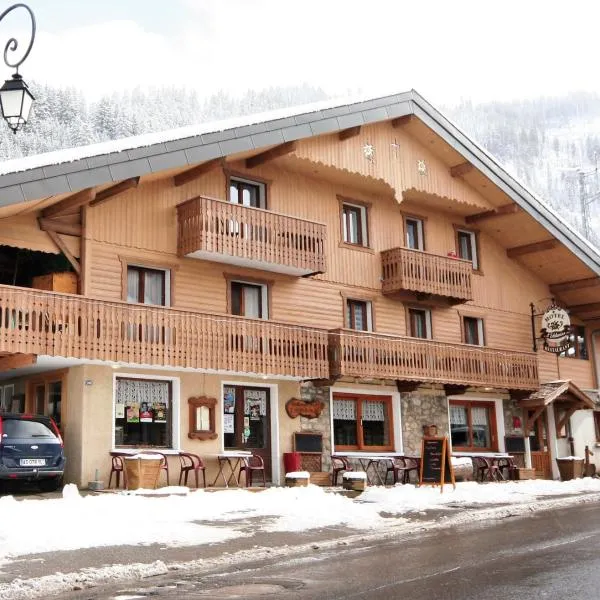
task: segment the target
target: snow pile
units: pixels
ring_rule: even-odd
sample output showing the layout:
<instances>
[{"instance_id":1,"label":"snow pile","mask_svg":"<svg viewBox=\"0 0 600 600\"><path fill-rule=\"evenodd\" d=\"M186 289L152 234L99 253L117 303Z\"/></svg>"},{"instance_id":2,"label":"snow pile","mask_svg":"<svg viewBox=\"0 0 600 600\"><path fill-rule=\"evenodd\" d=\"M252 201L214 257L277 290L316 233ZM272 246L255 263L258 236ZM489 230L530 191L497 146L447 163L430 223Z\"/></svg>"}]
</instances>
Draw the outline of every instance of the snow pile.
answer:
<instances>
[{"instance_id":1,"label":"snow pile","mask_svg":"<svg viewBox=\"0 0 600 600\"><path fill-rule=\"evenodd\" d=\"M459 467L467 466L470 467L472 466L472 459L468 457L461 457L451 456L451 461L454 468Z\"/></svg>"},{"instance_id":2,"label":"snow pile","mask_svg":"<svg viewBox=\"0 0 600 600\"><path fill-rule=\"evenodd\" d=\"M455 490L447 484L442 494L437 487L400 485L391 488L371 487L354 500L312 485L306 487L270 488L258 493L242 489L184 492L185 488L175 487L156 490L139 490L135 493L103 494L82 497L73 485L65 486L62 498L41 500L17 500L11 496L0 497L0 513L11 517L0 521L0 563L16 557L37 553L116 545L139 545L160 544L173 547L217 543L245 536L251 536L253 531L290 532L337 526L345 526L362 532L372 530L384 531L392 525L406 522L403 517L390 522L389 515L405 515L414 512L463 506L509 504L533 502L538 498L600 491L600 479L587 478L563 482L536 480L482 485L474 482L458 483ZM48 515L52 515L54 520L64 524L58 536L54 528L48 527Z\"/></svg>"},{"instance_id":3,"label":"snow pile","mask_svg":"<svg viewBox=\"0 0 600 600\"><path fill-rule=\"evenodd\" d=\"M367 476L365 472L357 471L355 472L347 472L343 473L343 479L348 480L361 480L365 481L367 480Z\"/></svg>"},{"instance_id":4,"label":"snow pile","mask_svg":"<svg viewBox=\"0 0 600 600\"><path fill-rule=\"evenodd\" d=\"M310 473L306 471L293 471L295 472L290 472L285 474L286 479L309 479L310 477Z\"/></svg>"}]
</instances>

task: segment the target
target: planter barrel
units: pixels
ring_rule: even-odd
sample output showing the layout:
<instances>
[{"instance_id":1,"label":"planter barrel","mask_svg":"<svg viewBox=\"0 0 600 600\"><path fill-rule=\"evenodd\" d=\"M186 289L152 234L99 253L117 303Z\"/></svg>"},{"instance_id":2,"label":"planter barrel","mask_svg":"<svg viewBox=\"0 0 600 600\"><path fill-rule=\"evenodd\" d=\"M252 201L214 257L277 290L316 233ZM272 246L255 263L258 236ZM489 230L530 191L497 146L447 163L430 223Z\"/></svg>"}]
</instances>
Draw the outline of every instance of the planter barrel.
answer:
<instances>
[{"instance_id":1,"label":"planter barrel","mask_svg":"<svg viewBox=\"0 0 600 600\"><path fill-rule=\"evenodd\" d=\"M131 457L125 457L124 461L125 469L125 476L126 488L129 490L142 489L156 489L159 480L162 458L141 458L135 456Z\"/></svg>"},{"instance_id":2,"label":"planter barrel","mask_svg":"<svg viewBox=\"0 0 600 600\"><path fill-rule=\"evenodd\" d=\"M565 481L583 477L584 459L582 458L568 457L570 458L557 458L556 462L559 470L561 481Z\"/></svg>"}]
</instances>

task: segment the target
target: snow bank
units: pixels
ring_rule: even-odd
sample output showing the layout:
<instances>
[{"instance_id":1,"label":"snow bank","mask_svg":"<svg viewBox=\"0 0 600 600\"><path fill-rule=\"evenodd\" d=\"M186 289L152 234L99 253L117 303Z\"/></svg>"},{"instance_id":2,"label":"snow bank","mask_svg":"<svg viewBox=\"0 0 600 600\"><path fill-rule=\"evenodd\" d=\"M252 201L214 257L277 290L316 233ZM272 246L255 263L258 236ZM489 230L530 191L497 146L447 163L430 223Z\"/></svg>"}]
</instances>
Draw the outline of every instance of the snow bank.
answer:
<instances>
[{"instance_id":1,"label":"snow bank","mask_svg":"<svg viewBox=\"0 0 600 600\"><path fill-rule=\"evenodd\" d=\"M285 474L285 477L291 479L306 479L310 478L310 473L306 471L296 471L294 472L290 472Z\"/></svg>"}]
</instances>

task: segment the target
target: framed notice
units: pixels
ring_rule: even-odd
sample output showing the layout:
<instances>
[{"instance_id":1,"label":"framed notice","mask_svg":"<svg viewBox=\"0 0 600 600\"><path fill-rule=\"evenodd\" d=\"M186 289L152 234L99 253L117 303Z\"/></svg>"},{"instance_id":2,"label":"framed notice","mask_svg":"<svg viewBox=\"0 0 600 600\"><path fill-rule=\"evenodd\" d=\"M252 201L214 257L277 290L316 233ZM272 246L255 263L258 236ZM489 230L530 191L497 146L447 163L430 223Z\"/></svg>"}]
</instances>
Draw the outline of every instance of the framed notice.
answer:
<instances>
[{"instance_id":1,"label":"framed notice","mask_svg":"<svg viewBox=\"0 0 600 600\"><path fill-rule=\"evenodd\" d=\"M224 433L234 433L234 415L232 414L224 414L223 419Z\"/></svg>"},{"instance_id":2,"label":"framed notice","mask_svg":"<svg viewBox=\"0 0 600 600\"><path fill-rule=\"evenodd\" d=\"M424 437L422 441L420 470L419 475L419 485L440 485L442 493L444 484L452 484L455 489L455 481L449 446L447 437Z\"/></svg>"}]
</instances>

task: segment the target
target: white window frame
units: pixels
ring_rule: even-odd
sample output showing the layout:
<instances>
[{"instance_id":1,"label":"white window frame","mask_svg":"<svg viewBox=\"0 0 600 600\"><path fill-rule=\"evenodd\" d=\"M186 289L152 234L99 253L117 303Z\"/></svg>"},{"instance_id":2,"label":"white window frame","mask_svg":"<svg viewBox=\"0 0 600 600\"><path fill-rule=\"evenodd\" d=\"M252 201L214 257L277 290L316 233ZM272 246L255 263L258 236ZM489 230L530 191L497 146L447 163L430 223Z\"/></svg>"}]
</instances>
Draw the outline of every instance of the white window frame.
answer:
<instances>
[{"instance_id":1,"label":"white window frame","mask_svg":"<svg viewBox=\"0 0 600 600\"><path fill-rule=\"evenodd\" d=\"M421 312L425 314L426 328L426 338L414 338L417 339L426 339L430 340L433 339L432 332L432 312L429 308L424 308L418 307L410 306L408 307L409 331L409 336L412 337L412 331L410 331L411 322L410 315L411 311L417 312Z\"/></svg>"},{"instance_id":2,"label":"white window frame","mask_svg":"<svg viewBox=\"0 0 600 600\"><path fill-rule=\"evenodd\" d=\"M266 209L266 186L264 182L262 182L233 175L229 177L229 181L244 183L255 186L259 187L259 209ZM227 190L228 196L228 201L233 204L241 206L246 206L239 202L234 202L231 200L230 189Z\"/></svg>"},{"instance_id":3,"label":"white window frame","mask_svg":"<svg viewBox=\"0 0 600 600\"><path fill-rule=\"evenodd\" d=\"M480 267L479 262L479 258L477 248L477 234L474 232L466 229L458 228L457 233L458 235L458 232L469 235L471 248L473 270L479 270ZM460 250L460 245L457 239L458 250ZM460 252L456 253L460 256Z\"/></svg>"},{"instance_id":4,"label":"white window frame","mask_svg":"<svg viewBox=\"0 0 600 600\"><path fill-rule=\"evenodd\" d=\"M342 201L342 212L341 216L342 220L343 238L343 243L361 247L369 247L368 224L367 220L368 216L368 208L363 205L345 201ZM347 238L347 229L346 224L344 221L345 217L344 210L345 205L359 210L361 222L361 231L362 243L349 241Z\"/></svg>"},{"instance_id":5,"label":"white window frame","mask_svg":"<svg viewBox=\"0 0 600 600\"><path fill-rule=\"evenodd\" d=\"M171 269L160 267L155 267L148 264L127 261L126 264L126 280L127 282L128 271L129 267L138 267L138 268L162 272L166 273L165 274L165 303L164 307L171 307ZM158 306L149 304L147 306Z\"/></svg>"},{"instance_id":6,"label":"white window frame","mask_svg":"<svg viewBox=\"0 0 600 600\"><path fill-rule=\"evenodd\" d=\"M345 310L344 321L345 319L344 327L347 328L348 327L349 315L350 315L349 302L358 302L366 304L367 332L373 332L373 316L372 303L371 301L358 298L349 297L345 299ZM354 331L360 331L359 329Z\"/></svg>"},{"instance_id":7,"label":"white window frame","mask_svg":"<svg viewBox=\"0 0 600 600\"><path fill-rule=\"evenodd\" d=\"M415 222L417 225L418 244L416 250L424 251L424 225L423 220L417 217L407 216L405 218L405 228L409 221ZM405 244L407 248L410 248L409 243L408 228L405 232Z\"/></svg>"},{"instance_id":8,"label":"white window frame","mask_svg":"<svg viewBox=\"0 0 600 600\"><path fill-rule=\"evenodd\" d=\"M261 288L261 293L262 315L260 318L262 320L269 320L269 286L266 284L254 281L249 281L242 279L230 279L228 285L230 286L229 293L232 294L232 290L231 285L235 283ZM249 317L243 317L246 318L251 318Z\"/></svg>"},{"instance_id":9,"label":"white window frame","mask_svg":"<svg viewBox=\"0 0 600 600\"><path fill-rule=\"evenodd\" d=\"M151 380L162 381L168 381L171 383L172 401L171 436L172 444L172 448L161 448L156 450L162 454L177 454L181 451L180 422L180 377L175 377L163 376L134 373L119 372L113 374L113 392L111 418L111 439L110 446L112 450L125 453L129 452L133 454L139 452L140 448L117 448L115 445L115 418L116 396L116 387L118 378Z\"/></svg>"}]
</instances>

